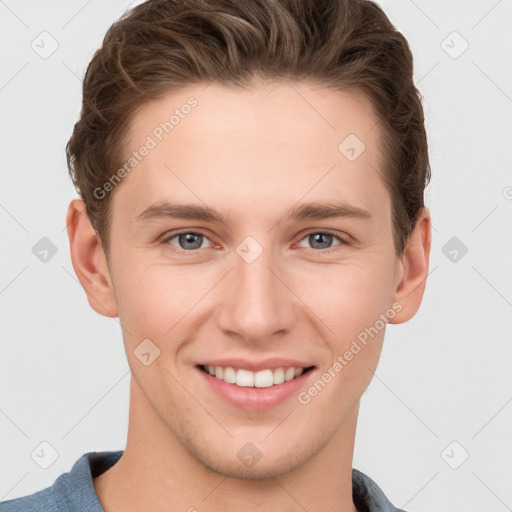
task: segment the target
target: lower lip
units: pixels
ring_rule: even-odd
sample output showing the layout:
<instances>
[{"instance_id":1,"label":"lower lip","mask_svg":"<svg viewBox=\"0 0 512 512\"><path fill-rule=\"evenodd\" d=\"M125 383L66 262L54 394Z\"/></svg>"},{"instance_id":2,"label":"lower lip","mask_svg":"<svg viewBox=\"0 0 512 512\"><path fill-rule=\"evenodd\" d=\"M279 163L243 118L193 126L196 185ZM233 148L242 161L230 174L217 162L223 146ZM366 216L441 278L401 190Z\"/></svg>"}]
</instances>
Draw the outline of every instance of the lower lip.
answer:
<instances>
[{"instance_id":1,"label":"lower lip","mask_svg":"<svg viewBox=\"0 0 512 512\"><path fill-rule=\"evenodd\" d=\"M215 377L197 367L196 370L213 390L225 400L238 408L246 410L266 410L278 405L297 392L304 385L306 380L315 372L314 368L289 381L266 388L244 387L229 383Z\"/></svg>"}]
</instances>

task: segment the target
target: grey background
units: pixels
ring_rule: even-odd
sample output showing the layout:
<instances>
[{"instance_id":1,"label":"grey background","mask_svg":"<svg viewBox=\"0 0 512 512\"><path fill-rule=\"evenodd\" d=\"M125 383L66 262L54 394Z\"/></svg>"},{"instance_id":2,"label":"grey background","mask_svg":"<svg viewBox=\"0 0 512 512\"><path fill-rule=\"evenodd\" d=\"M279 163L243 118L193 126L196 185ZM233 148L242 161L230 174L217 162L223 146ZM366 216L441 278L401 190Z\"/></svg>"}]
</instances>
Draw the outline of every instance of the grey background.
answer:
<instances>
[{"instance_id":1,"label":"grey background","mask_svg":"<svg viewBox=\"0 0 512 512\"><path fill-rule=\"evenodd\" d=\"M415 57L415 80L424 96L433 178L425 196L434 224L429 281L421 310L408 324L389 326L380 363L369 389L363 396L353 464L373 478L395 505L411 511L512 510L512 371L512 282L512 174L511 170L512 114L512 0L458 1L387 0L380 2L394 24L407 36ZM76 196L66 170L64 148L80 110L82 73L110 24L131 4L127 1L0 1L0 101L1 151L0 224L3 235L0 253L0 499L11 499L48 487L86 451L123 449L127 431L129 374L118 321L97 315L89 306L71 265L65 222L66 205ZM43 263L37 256L42 237L50 239L57 252ZM42 52L52 49L52 37L59 47L44 59L30 45ZM49 443L59 455L46 470L39 466L52 462L52 450L41 442ZM30 455L42 449L50 459L40 461Z\"/></svg>"}]
</instances>

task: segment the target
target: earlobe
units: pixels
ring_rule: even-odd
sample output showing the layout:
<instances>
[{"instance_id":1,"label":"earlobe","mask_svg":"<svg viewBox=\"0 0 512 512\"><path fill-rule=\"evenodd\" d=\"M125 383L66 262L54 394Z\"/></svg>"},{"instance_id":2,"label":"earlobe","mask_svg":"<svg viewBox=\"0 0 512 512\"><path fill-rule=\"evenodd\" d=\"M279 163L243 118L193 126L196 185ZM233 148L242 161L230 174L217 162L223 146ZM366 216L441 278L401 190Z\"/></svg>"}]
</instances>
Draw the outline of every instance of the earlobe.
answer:
<instances>
[{"instance_id":1,"label":"earlobe","mask_svg":"<svg viewBox=\"0 0 512 512\"><path fill-rule=\"evenodd\" d=\"M111 317L117 317L118 313L110 275L100 238L94 230L87 214L84 201L80 199L74 199L69 204L66 217L67 232L70 244L70 250L73 267L78 278L83 287L90 305L95 311L104 316Z\"/></svg>"},{"instance_id":2,"label":"earlobe","mask_svg":"<svg viewBox=\"0 0 512 512\"><path fill-rule=\"evenodd\" d=\"M428 210L424 208L417 222L414 230L408 239L404 253L402 257L403 277L397 286L393 297L392 304L399 303L402 309L388 322L396 324L403 323L411 319L417 312L421 304L425 289L428 274L429 260L431 245L431 223L430 214Z\"/></svg>"}]
</instances>

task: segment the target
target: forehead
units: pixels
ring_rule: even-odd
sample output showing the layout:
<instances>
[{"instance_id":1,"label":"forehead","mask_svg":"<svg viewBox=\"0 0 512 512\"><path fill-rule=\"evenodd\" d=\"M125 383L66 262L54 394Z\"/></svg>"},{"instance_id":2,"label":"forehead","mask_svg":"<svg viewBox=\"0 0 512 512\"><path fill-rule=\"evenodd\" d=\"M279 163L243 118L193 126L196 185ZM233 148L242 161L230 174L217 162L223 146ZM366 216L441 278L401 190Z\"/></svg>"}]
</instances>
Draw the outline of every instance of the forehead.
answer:
<instances>
[{"instance_id":1,"label":"forehead","mask_svg":"<svg viewBox=\"0 0 512 512\"><path fill-rule=\"evenodd\" d=\"M379 133L376 116L369 100L361 93L329 90L312 83L273 82L255 85L249 88L237 89L216 84L191 86L143 105L132 120L126 139L126 159L136 151L139 156L117 191L115 202L134 213L151 203L167 199L195 203L202 202L214 207L230 208L261 204L291 206L303 197L312 201L356 198L360 207L375 210L375 202L386 202L387 195L381 177L381 155L378 142ZM143 146L150 148L140 157Z\"/></svg>"}]
</instances>

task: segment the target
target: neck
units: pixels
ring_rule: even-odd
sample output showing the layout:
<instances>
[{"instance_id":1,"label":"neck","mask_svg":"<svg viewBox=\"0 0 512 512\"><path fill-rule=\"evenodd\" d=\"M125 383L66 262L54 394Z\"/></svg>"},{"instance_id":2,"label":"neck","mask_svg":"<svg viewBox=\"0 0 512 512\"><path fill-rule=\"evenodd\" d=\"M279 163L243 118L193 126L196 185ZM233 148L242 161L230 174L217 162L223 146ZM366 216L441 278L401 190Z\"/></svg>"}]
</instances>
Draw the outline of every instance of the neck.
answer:
<instances>
[{"instance_id":1,"label":"neck","mask_svg":"<svg viewBox=\"0 0 512 512\"><path fill-rule=\"evenodd\" d=\"M149 510L156 512L218 512L228 510L243 510L247 512L266 510L279 510L285 512L327 512L357 512L352 500L352 460L359 403L354 407L328 442L302 464L287 473L260 479L233 478L207 468L180 443L145 399L132 377L131 383L129 424L126 448L120 459L112 468L93 480L94 487L105 512Z\"/></svg>"}]
</instances>

